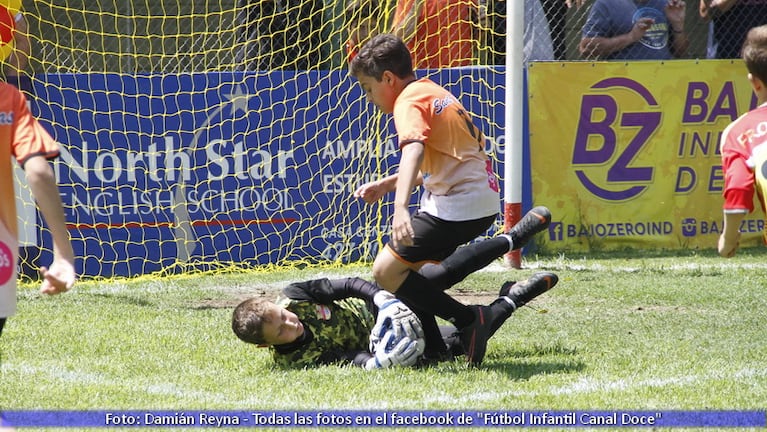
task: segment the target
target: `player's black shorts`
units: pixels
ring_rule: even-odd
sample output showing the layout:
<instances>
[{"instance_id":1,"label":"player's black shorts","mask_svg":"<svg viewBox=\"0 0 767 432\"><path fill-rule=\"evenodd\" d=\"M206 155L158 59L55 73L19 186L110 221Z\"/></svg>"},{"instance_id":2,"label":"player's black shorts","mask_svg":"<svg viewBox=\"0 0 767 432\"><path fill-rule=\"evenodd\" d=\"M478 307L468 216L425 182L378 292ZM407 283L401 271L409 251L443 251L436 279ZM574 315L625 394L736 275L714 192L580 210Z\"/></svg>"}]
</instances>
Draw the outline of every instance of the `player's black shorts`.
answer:
<instances>
[{"instance_id":1,"label":"player's black shorts","mask_svg":"<svg viewBox=\"0 0 767 432\"><path fill-rule=\"evenodd\" d=\"M411 217L411 223L414 231L413 246L400 246L394 247L391 241L386 245L401 259L410 263L417 263L425 261L442 261L454 252L458 247L471 241L487 231L496 220L497 214L478 219L465 221L446 221L423 212L419 211Z\"/></svg>"}]
</instances>

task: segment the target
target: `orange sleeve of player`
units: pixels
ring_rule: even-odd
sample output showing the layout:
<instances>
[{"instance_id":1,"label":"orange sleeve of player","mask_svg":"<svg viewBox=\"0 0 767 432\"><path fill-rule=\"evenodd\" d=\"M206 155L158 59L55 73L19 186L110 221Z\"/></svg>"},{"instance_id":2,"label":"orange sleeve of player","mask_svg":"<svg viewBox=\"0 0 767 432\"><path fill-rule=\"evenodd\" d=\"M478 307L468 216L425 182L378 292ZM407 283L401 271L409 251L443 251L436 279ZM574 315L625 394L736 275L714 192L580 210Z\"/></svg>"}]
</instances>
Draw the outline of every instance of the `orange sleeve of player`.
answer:
<instances>
[{"instance_id":1,"label":"orange sleeve of player","mask_svg":"<svg viewBox=\"0 0 767 432\"><path fill-rule=\"evenodd\" d=\"M18 162L22 166L30 157L37 156L42 156L48 159L56 158L59 154L59 149L58 145L50 135L39 123L33 116L27 106L27 101L25 96L18 90L11 86L13 92L6 92L12 94L13 114L15 127L12 132L12 151Z\"/></svg>"}]
</instances>

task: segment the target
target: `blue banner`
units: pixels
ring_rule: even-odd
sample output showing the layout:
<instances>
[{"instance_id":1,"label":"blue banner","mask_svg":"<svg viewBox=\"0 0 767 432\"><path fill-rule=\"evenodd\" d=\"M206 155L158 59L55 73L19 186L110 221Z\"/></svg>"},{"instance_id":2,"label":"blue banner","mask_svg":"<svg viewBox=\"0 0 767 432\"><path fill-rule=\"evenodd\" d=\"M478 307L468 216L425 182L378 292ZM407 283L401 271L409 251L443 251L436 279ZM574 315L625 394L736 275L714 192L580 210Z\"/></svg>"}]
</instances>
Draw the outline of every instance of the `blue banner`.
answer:
<instances>
[{"instance_id":1,"label":"blue banner","mask_svg":"<svg viewBox=\"0 0 767 432\"><path fill-rule=\"evenodd\" d=\"M346 71L275 72L123 75L119 74L54 74L35 76L34 112L62 146L62 154L55 166L76 255L83 258L79 274L104 276L141 274L170 269L177 264L206 266L230 263L259 265L297 259L354 261L375 256L371 245L380 231L388 235L389 206L376 211L351 195L357 185L394 171L399 157L392 122L378 114ZM451 90L474 113L477 125L486 133L488 151L496 157L496 173L503 173L503 73L495 68L484 67L438 71L428 76Z\"/></svg>"},{"instance_id":2,"label":"blue banner","mask_svg":"<svg viewBox=\"0 0 767 432\"><path fill-rule=\"evenodd\" d=\"M492 411L454 410L442 411L434 410L424 411L402 410L371 411L357 410L348 411L328 410L307 411L267 410L239 411L136 411L100 411L8 411L3 413L4 421L3 425L21 427L70 427L74 428L93 427L244 427L249 428L272 427L348 427L352 428L369 427L490 427L497 428L520 427L685 427L720 428L748 427L759 428L767 427L767 417L765 411L602 411Z\"/></svg>"}]
</instances>

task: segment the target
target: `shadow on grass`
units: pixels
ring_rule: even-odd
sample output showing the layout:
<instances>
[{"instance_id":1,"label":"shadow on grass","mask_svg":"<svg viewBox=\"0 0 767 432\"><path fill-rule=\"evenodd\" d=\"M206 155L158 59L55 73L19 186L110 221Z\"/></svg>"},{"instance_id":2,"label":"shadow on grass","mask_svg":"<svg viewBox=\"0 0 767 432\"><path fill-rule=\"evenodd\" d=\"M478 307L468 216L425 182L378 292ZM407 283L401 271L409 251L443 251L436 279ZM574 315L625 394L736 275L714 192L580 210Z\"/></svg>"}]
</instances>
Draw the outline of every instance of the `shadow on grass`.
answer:
<instances>
[{"instance_id":1,"label":"shadow on grass","mask_svg":"<svg viewBox=\"0 0 767 432\"><path fill-rule=\"evenodd\" d=\"M578 372L584 370L586 365L576 358L577 354L577 349L563 346L560 342L548 345L536 344L534 346L517 349L493 350L486 359L483 368L505 373L515 379L528 379L533 376L544 374ZM554 356L556 359L549 358Z\"/></svg>"},{"instance_id":2,"label":"shadow on grass","mask_svg":"<svg viewBox=\"0 0 767 432\"><path fill-rule=\"evenodd\" d=\"M85 292L80 294L80 296L89 296L102 299L108 300L113 302L124 303L137 306L156 306L156 303L148 300L144 298L126 295L115 294L101 293L89 293Z\"/></svg>"},{"instance_id":3,"label":"shadow on grass","mask_svg":"<svg viewBox=\"0 0 767 432\"><path fill-rule=\"evenodd\" d=\"M537 375L547 375L563 373L582 372L585 368L585 364L579 361L535 361L522 363L510 362L494 362L483 367L498 372L506 374L509 378L519 380L526 380Z\"/></svg>"}]
</instances>

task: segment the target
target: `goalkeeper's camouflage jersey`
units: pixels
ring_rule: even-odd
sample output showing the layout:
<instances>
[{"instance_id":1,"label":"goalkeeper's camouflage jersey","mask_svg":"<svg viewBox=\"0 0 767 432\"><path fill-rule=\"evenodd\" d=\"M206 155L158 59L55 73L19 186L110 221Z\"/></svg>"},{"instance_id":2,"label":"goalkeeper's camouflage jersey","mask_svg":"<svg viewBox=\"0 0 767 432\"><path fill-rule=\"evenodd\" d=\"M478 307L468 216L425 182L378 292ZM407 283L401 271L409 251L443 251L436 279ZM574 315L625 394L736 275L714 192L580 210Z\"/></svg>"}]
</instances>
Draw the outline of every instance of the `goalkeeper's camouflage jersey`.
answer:
<instances>
[{"instance_id":1,"label":"goalkeeper's camouflage jersey","mask_svg":"<svg viewBox=\"0 0 767 432\"><path fill-rule=\"evenodd\" d=\"M357 353L368 350L369 334L375 322L374 316L368 309L364 300L356 298L337 300L327 305L304 300L296 300L283 297L278 300L277 304L296 314L305 328L304 335L296 341L288 344L273 346L271 348L275 364L280 367L305 367L344 361L351 361Z\"/></svg>"}]
</instances>

